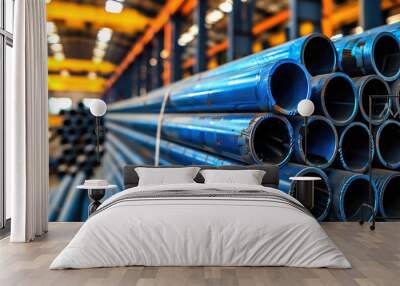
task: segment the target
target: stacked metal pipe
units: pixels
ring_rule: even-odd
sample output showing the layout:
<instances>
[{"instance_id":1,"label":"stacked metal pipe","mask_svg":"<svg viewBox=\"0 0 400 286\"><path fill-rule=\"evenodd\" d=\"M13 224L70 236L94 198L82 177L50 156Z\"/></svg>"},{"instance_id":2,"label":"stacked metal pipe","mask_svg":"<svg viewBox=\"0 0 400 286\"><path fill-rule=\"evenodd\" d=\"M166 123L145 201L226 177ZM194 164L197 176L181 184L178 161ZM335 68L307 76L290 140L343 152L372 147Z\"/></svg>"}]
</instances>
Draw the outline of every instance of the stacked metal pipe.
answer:
<instances>
[{"instance_id":1,"label":"stacked metal pipe","mask_svg":"<svg viewBox=\"0 0 400 286\"><path fill-rule=\"evenodd\" d=\"M60 138L61 147L61 151L55 160L55 166L56 172L60 180L60 184L50 192L50 196L49 221L80 221L83 207L87 209L88 204L83 191L77 191L76 186L82 183L86 178L90 178L94 173L96 168L99 164L97 160L96 147L95 124L95 120L86 107L81 102L76 108L66 111L62 111L63 121L62 126L58 129L57 133ZM103 144L104 136L100 136L100 155L104 152ZM103 121L99 121L102 127L104 125Z\"/></svg>"},{"instance_id":2,"label":"stacked metal pipe","mask_svg":"<svg viewBox=\"0 0 400 286\"><path fill-rule=\"evenodd\" d=\"M400 109L399 101L382 98L372 100L372 116L369 118L369 95L399 94L400 56L400 25L382 27L353 36L349 36L333 41L319 34L313 34L229 63L210 71L198 74L138 97L109 104L106 119L107 134L106 143L107 153L102 166L109 178L122 185L122 167L127 164L154 164L157 128L161 122L160 164L207 164L216 165L239 164L275 164L281 168L280 190L296 196L296 183L290 180L290 176L316 176L322 179L315 183L315 206L311 211L317 219L358 220L361 216L370 217L374 211L388 219L400 213L399 174L395 170L400 168L400 122L392 115ZM309 118L307 126L307 146L305 146L305 125L303 119L297 115L297 105L303 99L311 99L315 105L315 115ZM366 173L370 157L374 168L372 181ZM160 118L160 112L166 102L164 113ZM365 205L372 202L372 210ZM368 127L369 123L373 126L371 133ZM369 185L373 191L369 195Z\"/></svg>"}]
</instances>

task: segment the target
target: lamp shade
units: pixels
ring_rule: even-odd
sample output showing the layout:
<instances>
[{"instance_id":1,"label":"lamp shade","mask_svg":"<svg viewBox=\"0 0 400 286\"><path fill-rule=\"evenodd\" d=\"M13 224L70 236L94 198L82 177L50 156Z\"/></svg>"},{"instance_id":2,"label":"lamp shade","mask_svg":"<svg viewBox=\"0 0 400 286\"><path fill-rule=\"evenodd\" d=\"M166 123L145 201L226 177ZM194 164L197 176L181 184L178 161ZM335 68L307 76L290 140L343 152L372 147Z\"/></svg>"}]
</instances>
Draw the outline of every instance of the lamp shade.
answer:
<instances>
[{"instance_id":1,"label":"lamp shade","mask_svg":"<svg viewBox=\"0 0 400 286\"><path fill-rule=\"evenodd\" d=\"M95 101L94 99L90 106L90 111L93 116L98 117L104 116L107 110L107 106L105 102L103 100L97 99Z\"/></svg>"},{"instance_id":2,"label":"lamp shade","mask_svg":"<svg viewBox=\"0 0 400 286\"><path fill-rule=\"evenodd\" d=\"M303 99L305 100L302 100L298 103L297 110L300 115L304 117L308 117L312 115L313 114L315 109L314 105L312 101L307 99Z\"/></svg>"}]
</instances>

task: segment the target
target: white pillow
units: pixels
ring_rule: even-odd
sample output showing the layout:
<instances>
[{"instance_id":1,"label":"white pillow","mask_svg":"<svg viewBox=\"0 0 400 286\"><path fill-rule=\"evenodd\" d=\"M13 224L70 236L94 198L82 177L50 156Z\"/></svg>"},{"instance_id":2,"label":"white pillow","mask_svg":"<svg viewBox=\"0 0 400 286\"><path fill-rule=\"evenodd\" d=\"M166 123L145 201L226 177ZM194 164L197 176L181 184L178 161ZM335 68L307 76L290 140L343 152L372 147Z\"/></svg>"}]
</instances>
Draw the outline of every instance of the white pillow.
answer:
<instances>
[{"instance_id":1,"label":"white pillow","mask_svg":"<svg viewBox=\"0 0 400 286\"><path fill-rule=\"evenodd\" d=\"M200 172L204 178L205 184L212 183L229 183L238 184L257 185L261 185L264 176L266 172L262 170L225 170L207 169Z\"/></svg>"},{"instance_id":2,"label":"white pillow","mask_svg":"<svg viewBox=\"0 0 400 286\"><path fill-rule=\"evenodd\" d=\"M142 167L138 167L134 169L138 175L139 179L138 186L160 185L171 184L176 184L195 183L194 179L201 168L195 167L171 168L154 168Z\"/></svg>"}]
</instances>

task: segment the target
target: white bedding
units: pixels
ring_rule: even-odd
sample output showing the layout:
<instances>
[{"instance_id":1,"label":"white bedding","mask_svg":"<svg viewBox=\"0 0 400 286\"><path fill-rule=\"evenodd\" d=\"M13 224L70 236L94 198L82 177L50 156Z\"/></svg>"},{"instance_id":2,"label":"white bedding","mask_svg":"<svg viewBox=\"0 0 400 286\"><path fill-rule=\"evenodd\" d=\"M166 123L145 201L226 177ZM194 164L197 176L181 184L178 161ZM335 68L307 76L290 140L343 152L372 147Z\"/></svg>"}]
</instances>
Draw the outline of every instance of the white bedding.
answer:
<instances>
[{"instance_id":1,"label":"white bedding","mask_svg":"<svg viewBox=\"0 0 400 286\"><path fill-rule=\"evenodd\" d=\"M107 267L135 265L158 266L279 266L349 268L350 264L312 216L292 205L299 202L279 190L260 186L231 184L193 184L137 187L120 192L107 200L100 206L99 211L86 222L68 245L51 264L49 269ZM185 196L154 198L124 199L145 191L168 191L170 190L207 192L240 191L263 191L273 199L247 197L195 197Z\"/></svg>"}]
</instances>

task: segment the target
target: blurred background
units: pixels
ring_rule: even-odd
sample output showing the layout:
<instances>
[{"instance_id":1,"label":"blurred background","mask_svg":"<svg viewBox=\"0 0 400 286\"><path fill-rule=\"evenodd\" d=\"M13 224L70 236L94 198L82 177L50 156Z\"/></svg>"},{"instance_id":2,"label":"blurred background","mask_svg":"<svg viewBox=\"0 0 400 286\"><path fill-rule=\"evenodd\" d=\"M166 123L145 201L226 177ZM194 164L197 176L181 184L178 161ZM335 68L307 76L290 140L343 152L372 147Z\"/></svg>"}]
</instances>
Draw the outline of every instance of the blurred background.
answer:
<instances>
[{"instance_id":1,"label":"blurred background","mask_svg":"<svg viewBox=\"0 0 400 286\"><path fill-rule=\"evenodd\" d=\"M315 32L320 32L330 38L338 38L348 35L361 33L365 30L384 24L392 24L400 21L400 1L396 0L228 0L72 0L47 0L49 114L50 166L51 173L50 220L72 221L86 220L89 201L85 192L72 191L86 178L104 178L122 188L122 167L124 163L134 163L153 164L154 153L127 140L114 140L112 144L105 143L105 127L103 118L100 123L102 131L100 135L100 162L96 157L95 118L87 111L93 99L100 98L109 104L126 99L145 96L151 91L234 60ZM171 160L161 158L160 163L176 163ZM108 150L115 154L110 158Z\"/></svg>"}]
</instances>

